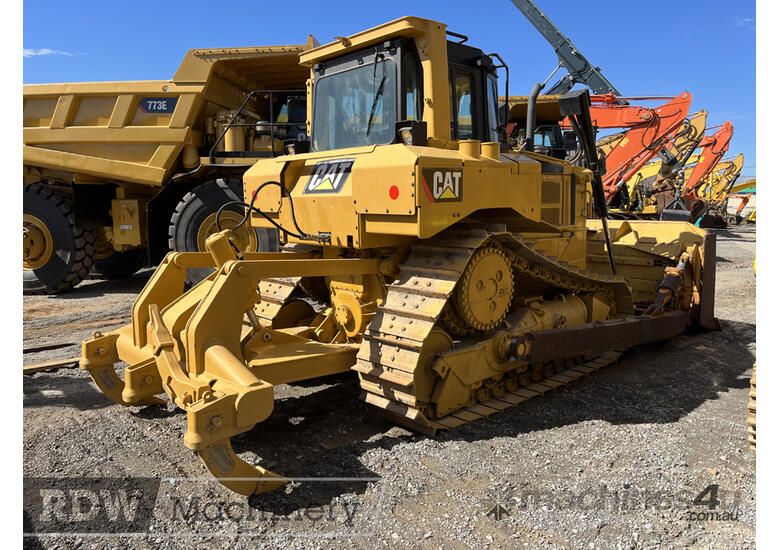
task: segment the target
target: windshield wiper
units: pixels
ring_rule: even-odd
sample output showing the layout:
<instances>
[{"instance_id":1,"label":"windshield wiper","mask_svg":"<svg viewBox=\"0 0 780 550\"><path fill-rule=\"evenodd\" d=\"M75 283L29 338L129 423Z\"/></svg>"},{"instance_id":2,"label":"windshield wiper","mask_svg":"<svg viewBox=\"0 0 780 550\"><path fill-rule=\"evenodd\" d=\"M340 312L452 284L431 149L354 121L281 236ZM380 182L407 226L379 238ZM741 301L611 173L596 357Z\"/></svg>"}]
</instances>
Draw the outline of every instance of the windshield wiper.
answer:
<instances>
[{"instance_id":1,"label":"windshield wiper","mask_svg":"<svg viewBox=\"0 0 780 550\"><path fill-rule=\"evenodd\" d=\"M379 98L382 94L386 75L383 74L383 77L373 99L368 121L366 134L367 138L370 134L375 114L375 111ZM379 59L385 57L376 49L373 64L373 76L372 74L373 82L375 83L377 63ZM384 64L383 66L383 72L384 74Z\"/></svg>"},{"instance_id":2,"label":"windshield wiper","mask_svg":"<svg viewBox=\"0 0 780 550\"><path fill-rule=\"evenodd\" d=\"M380 82L380 84L374 97L368 120L366 135L368 137L370 134L374 118L375 112L379 97L383 94L383 89L386 78L386 76L383 76Z\"/></svg>"}]
</instances>

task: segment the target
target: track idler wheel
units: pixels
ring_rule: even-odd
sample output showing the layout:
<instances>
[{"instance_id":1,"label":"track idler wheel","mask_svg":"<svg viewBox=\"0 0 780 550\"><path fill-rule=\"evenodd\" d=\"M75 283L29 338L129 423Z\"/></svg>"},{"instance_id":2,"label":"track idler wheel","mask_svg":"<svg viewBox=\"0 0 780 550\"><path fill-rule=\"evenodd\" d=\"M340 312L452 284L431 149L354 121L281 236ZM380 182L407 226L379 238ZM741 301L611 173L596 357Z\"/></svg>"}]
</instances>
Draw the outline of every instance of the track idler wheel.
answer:
<instances>
[{"instance_id":1,"label":"track idler wheel","mask_svg":"<svg viewBox=\"0 0 780 550\"><path fill-rule=\"evenodd\" d=\"M469 326L480 331L486 331L495 328L504 320L512 300L514 288L512 265L505 251L497 247L489 246L477 251L472 257L456 287L453 299L455 308L460 318Z\"/></svg>"}]
</instances>

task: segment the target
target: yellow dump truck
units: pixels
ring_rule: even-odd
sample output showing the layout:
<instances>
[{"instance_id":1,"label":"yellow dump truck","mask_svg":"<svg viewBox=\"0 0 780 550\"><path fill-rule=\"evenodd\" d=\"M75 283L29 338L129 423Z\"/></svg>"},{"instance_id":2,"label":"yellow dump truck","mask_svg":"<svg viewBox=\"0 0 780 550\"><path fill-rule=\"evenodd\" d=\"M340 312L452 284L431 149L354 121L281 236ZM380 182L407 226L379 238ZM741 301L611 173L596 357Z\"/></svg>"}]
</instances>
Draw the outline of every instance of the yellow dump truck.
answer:
<instances>
[{"instance_id":1,"label":"yellow dump truck","mask_svg":"<svg viewBox=\"0 0 780 550\"><path fill-rule=\"evenodd\" d=\"M241 176L258 158L280 155L286 142L306 137L306 82L309 70L299 65L298 54L317 45L311 36L305 45L189 50L172 79L159 81L105 82L24 85L23 97L23 152L24 212L23 217L24 289L25 293L52 293L66 291L82 281L92 269L108 278L128 276L147 263L156 264L169 251L204 251L205 239L216 230L215 212L223 203L243 198ZM275 250L279 243L277 230L251 229L234 233L234 244L245 251ZM231 228L242 218L241 207L227 208L219 221ZM196 270L188 276L193 282L205 274Z\"/></svg>"}]
</instances>

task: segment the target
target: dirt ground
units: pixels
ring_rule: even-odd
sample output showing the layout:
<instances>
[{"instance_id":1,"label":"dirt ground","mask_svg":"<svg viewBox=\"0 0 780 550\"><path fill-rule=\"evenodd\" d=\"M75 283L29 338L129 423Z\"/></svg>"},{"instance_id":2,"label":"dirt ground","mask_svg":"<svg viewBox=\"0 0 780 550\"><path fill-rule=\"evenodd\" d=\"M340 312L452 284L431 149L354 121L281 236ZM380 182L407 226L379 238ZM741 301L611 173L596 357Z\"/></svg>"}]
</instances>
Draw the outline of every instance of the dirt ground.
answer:
<instances>
[{"instance_id":1,"label":"dirt ground","mask_svg":"<svg viewBox=\"0 0 780 550\"><path fill-rule=\"evenodd\" d=\"M203 547L336 548L755 548L755 456L748 448L746 419L750 374L755 352L754 225L718 231L716 314L724 327L720 332L688 333L672 340L631 349L616 364L570 385L489 418L431 438L396 427L358 399L358 386L352 374L278 389L272 417L233 440L235 450L245 459L296 480L283 490L246 499L216 484L194 454L182 445L187 415L177 409L158 406L141 409L117 407L100 393L83 370L65 369L24 376L24 470L26 490L43 477L86 478L133 478L157 491L145 535L38 535L24 539L29 548L171 548L195 542ZM73 341L73 346L24 355L25 365L80 354L79 342L97 330L113 329L128 321L130 304L152 272L148 270L124 281L87 280L70 294L24 297L24 345Z\"/></svg>"}]
</instances>

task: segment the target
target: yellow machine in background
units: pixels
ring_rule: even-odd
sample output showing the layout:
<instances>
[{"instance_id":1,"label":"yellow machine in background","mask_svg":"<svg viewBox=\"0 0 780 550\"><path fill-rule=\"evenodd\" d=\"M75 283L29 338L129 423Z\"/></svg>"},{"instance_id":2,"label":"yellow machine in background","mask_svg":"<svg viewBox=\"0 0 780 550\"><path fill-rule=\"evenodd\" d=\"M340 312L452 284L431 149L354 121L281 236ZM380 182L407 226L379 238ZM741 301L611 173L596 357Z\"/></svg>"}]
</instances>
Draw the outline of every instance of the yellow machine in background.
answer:
<instances>
[{"instance_id":1,"label":"yellow machine in background","mask_svg":"<svg viewBox=\"0 0 780 550\"><path fill-rule=\"evenodd\" d=\"M274 406L274 386L352 370L359 376L363 399L402 424L427 433L454 428L501 411L608 365L627 347L680 334L690 323L714 328L715 237L687 223L607 221L599 173L546 155L501 150L497 76L500 59L467 44L449 41L444 23L406 16L301 54L300 63L311 71L307 91L309 141L290 143L288 155L259 161L244 175L244 198L252 227L280 228L285 247L281 253L243 253L232 247L227 229L207 239L207 252L170 252L134 303L129 326L85 340L81 365L108 396L121 405L159 404L162 392L188 415L184 442L225 486L244 495L278 488L286 480L261 467L251 465L234 453L229 439L269 417ZM560 95L558 108L584 138L587 163L597 166L587 90ZM208 267L217 270L185 293L186 269ZM114 368L120 360L128 364L121 381ZM592 196L601 219L590 220Z\"/></svg>"},{"instance_id":2,"label":"yellow machine in background","mask_svg":"<svg viewBox=\"0 0 780 550\"><path fill-rule=\"evenodd\" d=\"M705 200L707 205L706 215L711 219L722 220L723 226L727 223L737 224L742 221L741 213L751 197L746 197L733 214L728 211L729 199L735 197L732 193L739 189L746 189L744 185L737 185L736 182L740 176L744 161L744 155L740 154L733 158L719 162L714 169L707 177L704 183L697 190L697 196ZM755 186L755 180L753 180L752 185L747 188Z\"/></svg>"},{"instance_id":3,"label":"yellow machine in background","mask_svg":"<svg viewBox=\"0 0 780 550\"><path fill-rule=\"evenodd\" d=\"M172 80L25 85L23 93L24 235L24 292L63 292L78 284L94 266L101 275L111 278L131 275L148 261L155 265L170 250L205 251L205 238L215 231L215 212L223 203L241 198L241 174L258 159L282 154L284 138L306 138L305 82L309 72L298 64L298 55L316 44L312 37L305 45L189 50ZM234 232L230 237L242 251L275 250L279 244L276 231L246 228ZM241 219L240 208L233 207L224 213L224 225L235 224ZM206 273L190 273L190 280L198 280Z\"/></svg>"},{"instance_id":4,"label":"yellow machine in background","mask_svg":"<svg viewBox=\"0 0 780 550\"><path fill-rule=\"evenodd\" d=\"M741 172L744 162L744 155L740 154L732 159L719 162L714 169L708 176L705 183L697 189L697 195L712 203L720 203L729 193L736 192L737 187L735 183Z\"/></svg>"},{"instance_id":5,"label":"yellow machine in background","mask_svg":"<svg viewBox=\"0 0 780 550\"><path fill-rule=\"evenodd\" d=\"M734 197L741 197L741 201L734 214L737 224L743 220L741 215L746 206L754 199L757 191L756 179L754 178L741 184L736 184L730 189L730 193L735 193ZM756 216L757 208L754 206L753 208L744 220L748 223L756 223ZM733 196L727 194L727 198Z\"/></svg>"}]
</instances>

